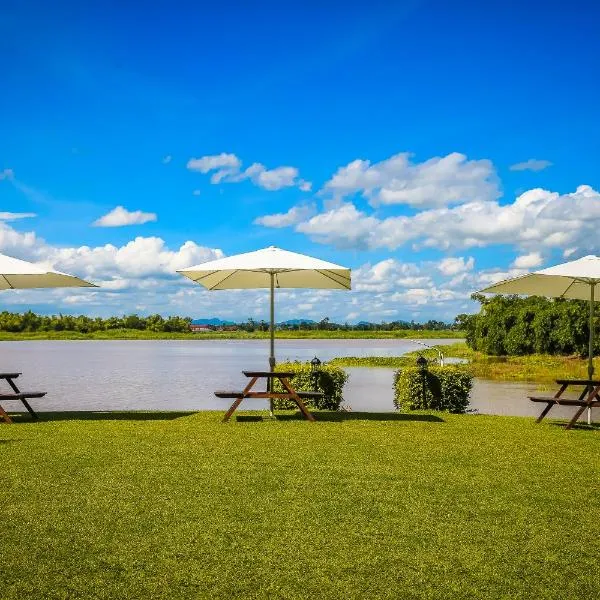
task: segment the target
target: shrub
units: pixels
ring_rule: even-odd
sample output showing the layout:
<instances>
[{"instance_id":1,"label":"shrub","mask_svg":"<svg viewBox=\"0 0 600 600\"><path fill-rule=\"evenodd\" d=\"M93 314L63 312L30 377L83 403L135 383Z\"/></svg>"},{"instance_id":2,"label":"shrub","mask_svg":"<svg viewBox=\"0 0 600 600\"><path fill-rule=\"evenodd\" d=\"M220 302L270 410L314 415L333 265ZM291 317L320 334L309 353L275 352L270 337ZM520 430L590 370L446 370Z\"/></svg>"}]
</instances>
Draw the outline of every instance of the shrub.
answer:
<instances>
[{"instance_id":1,"label":"shrub","mask_svg":"<svg viewBox=\"0 0 600 600\"><path fill-rule=\"evenodd\" d=\"M410 410L429 409L447 411L454 413L464 413L469 403L469 396L472 386L472 375L465 367L451 366L444 367L433 367L423 371L416 367L407 367L396 371L394 381L394 405L400 410L405 411Z\"/></svg>"},{"instance_id":2,"label":"shrub","mask_svg":"<svg viewBox=\"0 0 600 600\"><path fill-rule=\"evenodd\" d=\"M324 392L324 397L317 399L307 399L303 400L307 408L330 410L337 410L343 400L343 388L348 378L348 374L341 368L327 364L322 364L316 373L316 391ZM276 371L290 371L296 374L291 383L296 391L315 391L315 379L310 363L289 362L277 364ZM278 409L292 409L297 407L294 402L284 399L273 399L274 407ZM274 390L279 391L284 391L280 381L275 380Z\"/></svg>"}]
</instances>

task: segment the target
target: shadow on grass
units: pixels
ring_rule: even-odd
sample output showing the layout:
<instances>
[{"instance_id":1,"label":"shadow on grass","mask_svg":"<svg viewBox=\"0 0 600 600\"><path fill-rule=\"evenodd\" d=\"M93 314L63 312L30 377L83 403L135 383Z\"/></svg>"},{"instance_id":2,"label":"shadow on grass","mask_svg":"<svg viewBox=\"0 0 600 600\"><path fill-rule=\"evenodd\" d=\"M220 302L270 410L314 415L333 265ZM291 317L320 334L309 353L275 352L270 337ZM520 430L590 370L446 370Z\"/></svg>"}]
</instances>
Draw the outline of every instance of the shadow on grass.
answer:
<instances>
[{"instance_id":1,"label":"shadow on grass","mask_svg":"<svg viewBox=\"0 0 600 600\"><path fill-rule=\"evenodd\" d=\"M571 429L573 430L592 431L600 431L600 423L593 423L589 425L584 421L576 423ZM549 421L550 426L558 427L564 430L569 421Z\"/></svg>"},{"instance_id":2,"label":"shadow on grass","mask_svg":"<svg viewBox=\"0 0 600 600\"><path fill-rule=\"evenodd\" d=\"M78 420L97 421L162 421L172 420L196 414L196 411L66 411L62 412L38 412L39 419L31 419L28 413L10 413L14 423L37 423L41 422Z\"/></svg>"},{"instance_id":3,"label":"shadow on grass","mask_svg":"<svg viewBox=\"0 0 600 600\"><path fill-rule=\"evenodd\" d=\"M355 420L386 421L421 422L443 423L445 420L438 416L429 414L417 414L382 412L356 412L334 411L313 411L316 421L331 422L339 422ZM276 415L276 419L281 421L294 420L304 420L304 417L299 413L291 414Z\"/></svg>"}]
</instances>

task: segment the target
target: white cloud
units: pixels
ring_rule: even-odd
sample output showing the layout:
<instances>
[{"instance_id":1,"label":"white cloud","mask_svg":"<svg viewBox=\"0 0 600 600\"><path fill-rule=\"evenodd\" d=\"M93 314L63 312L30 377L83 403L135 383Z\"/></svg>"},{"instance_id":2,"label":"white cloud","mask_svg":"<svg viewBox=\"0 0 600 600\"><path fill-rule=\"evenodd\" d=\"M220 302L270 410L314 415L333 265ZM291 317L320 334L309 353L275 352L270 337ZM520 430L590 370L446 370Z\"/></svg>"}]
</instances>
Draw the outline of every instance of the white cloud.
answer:
<instances>
[{"instance_id":1,"label":"white cloud","mask_svg":"<svg viewBox=\"0 0 600 600\"><path fill-rule=\"evenodd\" d=\"M268 227L275 228L289 227L305 220L316 212L316 208L313 203L309 205L302 205L294 206L286 212L263 216L255 219L254 223Z\"/></svg>"},{"instance_id":2,"label":"white cloud","mask_svg":"<svg viewBox=\"0 0 600 600\"><path fill-rule=\"evenodd\" d=\"M154 213L144 212L139 210L135 211L130 211L122 206L117 206L107 214L94 221L93 225L99 227L119 227L123 226L144 224L149 222L153 222L157 221L157 215Z\"/></svg>"},{"instance_id":3,"label":"white cloud","mask_svg":"<svg viewBox=\"0 0 600 600\"><path fill-rule=\"evenodd\" d=\"M512 244L530 252L540 248L568 248L576 245L581 250L596 252L596 233L600 227L600 194L589 186L579 186L575 192L563 195L538 188L523 193L511 204L500 204L496 201L476 201L453 207L424 210L412 216L394 216L381 219L358 209L350 202L342 203L297 225L296 230L306 234L315 241L334 245L341 248L367 249L386 248L393 250L411 241L415 247L430 247L439 249L482 247L498 244Z\"/></svg>"},{"instance_id":4,"label":"white cloud","mask_svg":"<svg viewBox=\"0 0 600 600\"><path fill-rule=\"evenodd\" d=\"M474 258L470 257L466 261L464 257L449 257L440 261L437 268L443 275L450 276L454 276L472 270L474 266Z\"/></svg>"},{"instance_id":5,"label":"white cloud","mask_svg":"<svg viewBox=\"0 0 600 600\"><path fill-rule=\"evenodd\" d=\"M196 189L192 191L192 195L196 196L200 196L201 195L201 191L197 189Z\"/></svg>"},{"instance_id":6,"label":"white cloud","mask_svg":"<svg viewBox=\"0 0 600 600\"><path fill-rule=\"evenodd\" d=\"M490 160L468 160L466 156L456 152L443 157L435 157L421 163L410 163L411 153L401 153L377 163L372 163L367 160L356 160L339 169L333 177L324 185L324 191L331 192L337 199L360 192L373 206L402 204L418 207L439 207L468 202L494 200L500 196L497 176Z\"/></svg>"},{"instance_id":7,"label":"white cloud","mask_svg":"<svg viewBox=\"0 0 600 600\"><path fill-rule=\"evenodd\" d=\"M164 165L168 164L172 161L172 157L171 155L167 155L163 157L162 162Z\"/></svg>"},{"instance_id":8,"label":"white cloud","mask_svg":"<svg viewBox=\"0 0 600 600\"><path fill-rule=\"evenodd\" d=\"M268 169L261 163L255 162L245 169L241 169L242 161L233 154L222 153L218 155L212 155L190 159L187 164L188 169L198 171L205 174L213 170L210 180L212 184L227 183L235 183L247 180L268 191L276 191L286 187L297 187L302 191L310 191L312 183L299 178L299 172L296 167L288 166L282 166L272 169Z\"/></svg>"},{"instance_id":9,"label":"white cloud","mask_svg":"<svg viewBox=\"0 0 600 600\"><path fill-rule=\"evenodd\" d=\"M0 212L0 221L9 221L20 220L20 219L36 217L37 215L34 213L22 213L4 212Z\"/></svg>"},{"instance_id":10,"label":"white cloud","mask_svg":"<svg viewBox=\"0 0 600 600\"><path fill-rule=\"evenodd\" d=\"M14 172L12 169L6 168L1 171L0 172L0 180L9 179L9 180L14 178Z\"/></svg>"},{"instance_id":11,"label":"white cloud","mask_svg":"<svg viewBox=\"0 0 600 600\"><path fill-rule=\"evenodd\" d=\"M525 269L529 269L533 268L538 267L543 263L543 259L541 253L536 251L519 256L513 261L512 266L518 268Z\"/></svg>"},{"instance_id":12,"label":"white cloud","mask_svg":"<svg viewBox=\"0 0 600 600\"><path fill-rule=\"evenodd\" d=\"M237 170L241 165L241 160L234 154L226 153L222 153L217 155L209 155L198 158L191 158L186 165L189 170L198 171L205 174L212 170L223 169L232 169Z\"/></svg>"},{"instance_id":13,"label":"white cloud","mask_svg":"<svg viewBox=\"0 0 600 600\"><path fill-rule=\"evenodd\" d=\"M552 166L553 163L547 160L529 159L529 160L511 165L510 168L511 171L525 171L527 170L537 172Z\"/></svg>"}]
</instances>

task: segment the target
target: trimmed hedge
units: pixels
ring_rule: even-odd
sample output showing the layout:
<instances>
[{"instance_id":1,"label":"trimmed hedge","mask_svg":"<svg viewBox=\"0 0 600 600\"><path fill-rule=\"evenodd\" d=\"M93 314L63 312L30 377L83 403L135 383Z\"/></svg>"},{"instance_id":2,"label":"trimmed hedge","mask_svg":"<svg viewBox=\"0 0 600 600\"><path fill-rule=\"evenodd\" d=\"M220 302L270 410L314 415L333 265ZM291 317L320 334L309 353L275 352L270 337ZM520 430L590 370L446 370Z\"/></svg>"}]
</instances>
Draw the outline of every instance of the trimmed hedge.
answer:
<instances>
[{"instance_id":1,"label":"trimmed hedge","mask_svg":"<svg viewBox=\"0 0 600 600\"><path fill-rule=\"evenodd\" d=\"M407 367L396 371L394 379L394 404L400 411L427 409L446 411L453 413L465 413L469 403L469 396L472 386L472 375L465 367L449 366L443 367L432 367L422 372L418 367Z\"/></svg>"},{"instance_id":2,"label":"trimmed hedge","mask_svg":"<svg viewBox=\"0 0 600 600\"><path fill-rule=\"evenodd\" d=\"M342 368L323 363L317 371L316 384L316 390L325 393L324 397L319 399L307 399L303 400L308 409L337 410L343 400L343 388L349 376ZM288 371L297 373L291 382L296 391L315 391L315 381L310 363L296 362L277 363L277 371ZM274 407L278 409L293 409L298 408L294 402L283 399L273 399ZM279 391L284 391L280 381L275 380L274 390Z\"/></svg>"}]
</instances>

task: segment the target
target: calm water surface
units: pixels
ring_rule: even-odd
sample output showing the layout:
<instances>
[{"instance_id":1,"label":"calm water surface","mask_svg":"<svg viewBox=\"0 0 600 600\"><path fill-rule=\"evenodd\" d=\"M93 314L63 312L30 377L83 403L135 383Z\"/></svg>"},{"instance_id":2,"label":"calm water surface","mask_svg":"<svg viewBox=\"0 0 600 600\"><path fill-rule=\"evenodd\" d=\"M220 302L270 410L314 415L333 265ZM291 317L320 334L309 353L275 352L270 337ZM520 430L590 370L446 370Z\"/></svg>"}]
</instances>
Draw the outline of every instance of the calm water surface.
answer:
<instances>
[{"instance_id":1,"label":"calm water surface","mask_svg":"<svg viewBox=\"0 0 600 600\"><path fill-rule=\"evenodd\" d=\"M42 389L49 392L44 400L34 401L40 410L192 410L225 409L230 401L214 398L215 389L241 389L247 380L240 372L244 369L263 369L267 368L268 344L266 340L181 340L145 341L48 341L0 342L1 371L23 371L19 381L22 389ZM338 356L396 356L419 349L419 345L409 340L372 340L277 340L276 351L278 360L311 360L316 354L323 362ZM534 384L476 381L471 400L471 407L481 413L535 416L542 409L525 398L537 389ZM393 369L349 368L350 378L345 390L345 405L356 411L383 411L394 410L392 399ZM267 402L256 400L243 403L248 408L263 408ZM430 345L455 343L457 339L425 340ZM556 417L572 415L572 410L552 409Z\"/></svg>"}]
</instances>

